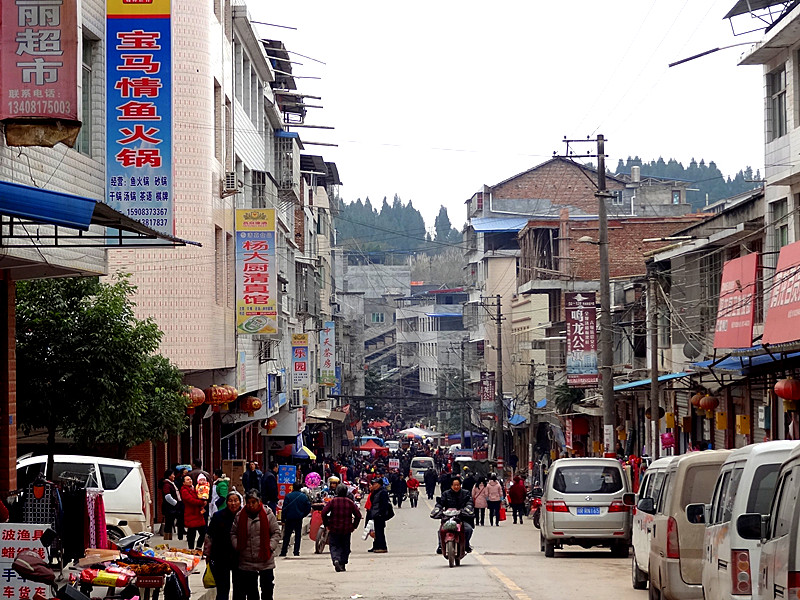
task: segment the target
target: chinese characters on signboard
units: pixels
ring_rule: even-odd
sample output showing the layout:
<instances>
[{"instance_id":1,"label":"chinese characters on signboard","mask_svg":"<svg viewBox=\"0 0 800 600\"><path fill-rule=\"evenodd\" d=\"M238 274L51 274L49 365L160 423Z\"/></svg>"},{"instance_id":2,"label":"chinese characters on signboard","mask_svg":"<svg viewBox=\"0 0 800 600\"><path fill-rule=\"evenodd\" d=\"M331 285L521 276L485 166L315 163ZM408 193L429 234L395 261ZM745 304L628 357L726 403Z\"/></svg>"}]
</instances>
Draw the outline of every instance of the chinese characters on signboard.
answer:
<instances>
[{"instance_id":1,"label":"chinese characters on signboard","mask_svg":"<svg viewBox=\"0 0 800 600\"><path fill-rule=\"evenodd\" d=\"M296 389L308 388L311 382L309 367L309 355L308 333L302 334L292 334L292 387Z\"/></svg>"},{"instance_id":2,"label":"chinese characters on signboard","mask_svg":"<svg viewBox=\"0 0 800 600\"><path fill-rule=\"evenodd\" d=\"M765 344L778 344L793 341L800 339L800 241L781 247L767 310L762 341Z\"/></svg>"},{"instance_id":3,"label":"chinese characters on signboard","mask_svg":"<svg viewBox=\"0 0 800 600\"><path fill-rule=\"evenodd\" d=\"M569 386L584 387L598 386L599 380L597 354L596 307L595 293L581 293L571 292L565 294L566 332L566 360L567 382Z\"/></svg>"},{"instance_id":4,"label":"chinese characters on signboard","mask_svg":"<svg viewBox=\"0 0 800 600\"><path fill-rule=\"evenodd\" d=\"M38 591L44 597L49 596L49 590L46 585L28 580L23 578L13 570L12 565L15 557L24 550L31 550L37 553L42 558L46 560L45 549L42 545L40 539L49 525L37 524L0 524L0 571L2 575L2 581L0 581L0 597L18 600L31 600Z\"/></svg>"},{"instance_id":5,"label":"chinese characters on signboard","mask_svg":"<svg viewBox=\"0 0 800 600\"><path fill-rule=\"evenodd\" d=\"M327 321L323 323L323 328L320 334L320 379L319 383L333 388L336 382L335 361L335 325L333 321Z\"/></svg>"},{"instance_id":6,"label":"chinese characters on signboard","mask_svg":"<svg viewBox=\"0 0 800 600\"><path fill-rule=\"evenodd\" d=\"M3 0L1 17L2 55L0 66L0 86L3 96L0 106L0 119L23 119L29 117L40 117L78 121L78 95L77 78L78 66L77 10L75 0Z\"/></svg>"},{"instance_id":7,"label":"chinese characters on signboard","mask_svg":"<svg viewBox=\"0 0 800 600\"><path fill-rule=\"evenodd\" d=\"M480 372L480 419L494 419L495 415L495 403L496 399L495 378L495 372Z\"/></svg>"},{"instance_id":8,"label":"chinese characters on signboard","mask_svg":"<svg viewBox=\"0 0 800 600\"><path fill-rule=\"evenodd\" d=\"M723 268L714 341L714 348L746 348L752 346L752 340L754 317L754 299L756 291L756 278L758 258L758 253L752 253L745 256L728 261L724 264Z\"/></svg>"},{"instance_id":9,"label":"chinese characters on signboard","mask_svg":"<svg viewBox=\"0 0 800 600\"><path fill-rule=\"evenodd\" d=\"M153 229L170 235L174 234L173 212L172 99L172 65L170 0L153 0L147 3L133 3L126 0L107 0L106 39L107 76L106 91L106 145L107 203L115 209Z\"/></svg>"},{"instance_id":10,"label":"chinese characters on signboard","mask_svg":"<svg viewBox=\"0 0 800 600\"><path fill-rule=\"evenodd\" d=\"M238 334L256 334L273 335L277 333L277 300L275 282L275 209L236 209L236 308L237 330Z\"/></svg>"}]
</instances>

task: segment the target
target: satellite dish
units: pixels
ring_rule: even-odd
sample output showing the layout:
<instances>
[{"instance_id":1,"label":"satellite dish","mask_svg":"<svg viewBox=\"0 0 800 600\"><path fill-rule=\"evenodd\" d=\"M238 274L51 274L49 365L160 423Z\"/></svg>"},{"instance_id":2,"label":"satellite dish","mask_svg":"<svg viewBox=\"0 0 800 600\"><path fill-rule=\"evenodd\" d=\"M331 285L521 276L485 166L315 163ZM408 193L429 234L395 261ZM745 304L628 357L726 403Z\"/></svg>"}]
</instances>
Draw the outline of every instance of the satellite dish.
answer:
<instances>
[{"instance_id":1,"label":"satellite dish","mask_svg":"<svg viewBox=\"0 0 800 600\"><path fill-rule=\"evenodd\" d=\"M537 401L536 406L538 408L543 408L545 407L547 403L547 398Z\"/></svg>"},{"instance_id":2,"label":"satellite dish","mask_svg":"<svg viewBox=\"0 0 800 600\"><path fill-rule=\"evenodd\" d=\"M693 360L700 356L702 352L702 344L696 340L692 340L685 343L683 347L683 353L686 358Z\"/></svg>"}]
</instances>

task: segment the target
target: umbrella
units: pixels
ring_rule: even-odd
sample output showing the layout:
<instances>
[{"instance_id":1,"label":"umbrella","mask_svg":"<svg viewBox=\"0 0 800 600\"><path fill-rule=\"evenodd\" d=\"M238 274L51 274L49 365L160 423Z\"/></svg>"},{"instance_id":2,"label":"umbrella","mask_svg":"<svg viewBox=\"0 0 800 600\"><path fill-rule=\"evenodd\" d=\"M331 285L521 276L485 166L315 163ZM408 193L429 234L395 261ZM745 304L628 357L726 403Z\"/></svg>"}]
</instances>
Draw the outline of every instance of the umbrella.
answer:
<instances>
[{"instance_id":1,"label":"umbrella","mask_svg":"<svg viewBox=\"0 0 800 600\"><path fill-rule=\"evenodd\" d=\"M304 445L300 450L294 451L294 444L288 444L282 449L276 452L275 454L282 457L288 457L290 456L294 458L316 460L316 455L308 448Z\"/></svg>"},{"instance_id":2,"label":"umbrella","mask_svg":"<svg viewBox=\"0 0 800 600\"><path fill-rule=\"evenodd\" d=\"M375 428L379 428L390 427L391 425L390 423L384 420L377 420L370 423L369 427Z\"/></svg>"},{"instance_id":3,"label":"umbrella","mask_svg":"<svg viewBox=\"0 0 800 600\"><path fill-rule=\"evenodd\" d=\"M385 447L381 446L372 440L369 440L356 450L363 451L369 451L374 450L378 453L383 452L388 454L389 449Z\"/></svg>"},{"instance_id":4,"label":"umbrella","mask_svg":"<svg viewBox=\"0 0 800 600\"><path fill-rule=\"evenodd\" d=\"M400 435L404 435L408 437L420 438L427 437L432 437L436 435L436 432L429 431L421 428L415 427L411 427L398 432Z\"/></svg>"}]
</instances>

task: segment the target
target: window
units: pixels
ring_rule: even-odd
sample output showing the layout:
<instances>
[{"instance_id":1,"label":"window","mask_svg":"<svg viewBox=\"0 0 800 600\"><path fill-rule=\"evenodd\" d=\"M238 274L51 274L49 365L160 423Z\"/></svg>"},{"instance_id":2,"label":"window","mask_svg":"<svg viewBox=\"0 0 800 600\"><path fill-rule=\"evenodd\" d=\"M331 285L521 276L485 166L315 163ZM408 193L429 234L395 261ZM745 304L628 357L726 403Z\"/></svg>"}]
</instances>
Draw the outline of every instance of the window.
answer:
<instances>
[{"instance_id":1,"label":"window","mask_svg":"<svg viewBox=\"0 0 800 600\"><path fill-rule=\"evenodd\" d=\"M793 469L783 477L779 486L779 490L774 499L771 512L771 538L781 537L788 534L790 530L795 507L796 496L795 487L795 470Z\"/></svg>"},{"instance_id":2,"label":"window","mask_svg":"<svg viewBox=\"0 0 800 600\"><path fill-rule=\"evenodd\" d=\"M224 268L224 254L225 250L223 238L223 232L221 228L215 226L215 236L214 273L215 291L216 303L221 306L224 301L224 291L223 278L225 273Z\"/></svg>"},{"instance_id":3,"label":"window","mask_svg":"<svg viewBox=\"0 0 800 600\"><path fill-rule=\"evenodd\" d=\"M88 156L92 155L91 148L93 109L92 102L92 55L96 45L95 41L84 37L82 47L81 95L81 119L82 125L75 145L75 149Z\"/></svg>"},{"instance_id":4,"label":"window","mask_svg":"<svg viewBox=\"0 0 800 600\"><path fill-rule=\"evenodd\" d=\"M477 207L477 211L482 211L483 209L483 194L482 192L477 194L476 199Z\"/></svg>"},{"instance_id":5,"label":"window","mask_svg":"<svg viewBox=\"0 0 800 600\"><path fill-rule=\"evenodd\" d=\"M86 463L60 463L56 462L54 466L53 476L55 484L66 481L75 481L82 487L97 487L94 464Z\"/></svg>"},{"instance_id":6,"label":"window","mask_svg":"<svg viewBox=\"0 0 800 600\"><path fill-rule=\"evenodd\" d=\"M131 471L132 467L113 465L100 464L99 466L103 490L112 490L118 488L119 486Z\"/></svg>"},{"instance_id":7,"label":"window","mask_svg":"<svg viewBox=\"0 0 800 600\"><path fill-rule=\"evenodd\" d=\"M614 493L623 489L620 469L613 467L589 466L563 467L557 470L553 484L553 489L562 493Z\"/></svg>"},{"instance_id":8,"label":"window","mask_svg":"<svg viewBox=\"0 0 800 600\"><path fill-rule=\"evenodd\" d=\"M385 321L385 314L383 313L372 313L371 316L371 322L374 323L384 323Z\"/></svg>"},{"instance_id":9,"label":"window","mask_svg":"<svg viewBox=\"0 0 800 600\"><path fill-rule=\"evenodd\" d=\"M750 513L755 512L762 514L767 514L769 510L770 505L775 489L777 477L780 469L780 464L765 464L758 467L755 473L748 498L747 508L746 512Z\"/></svg>"},{"instance_id":10,"label":"window","mask_svg":"<svg viewBox=\"0 0 800 600\"><path fill-rule=\"evenodd\" d=\"M719 471L719 467L715 465L697 465L689 468L685 471L680 506L683 507L690 503L710 503L717 475ZM738 485L738 478L735 482L731 481L733 485Z\"/></svg>"},{"instance_id":11,"label":"window","mask_svg":"<svg viewBox=\"0 0 800 600\"><path fill-rule=\"evenodd\" d=\"M784 65L778 69L767 75L768 113L768 123L767 140L771 141L780 137L787 133L786 94L786 71Z\"/></svg>"},{"instance_id":12,"label":"window","mask_svg":"<svg viewBox=\"0 0 800 600\"><path fill-rule=\"evenodd\" d=\"M215 80L213 89L214 111L214 135L215 157L221 164L223 160L223 139L224 135L223 128L224 116L222 110L222 102L223 98L221 86Z\"/></svg>"},{"instance_id":13,"label":"window","mask_svg":"<svg viewBox=\"0 0 800 600\"><path fill-rule=\"evenodd\" d=\"M680 190L673 190L672 193L672 204L676 205L681 204L681 194Z\"/></svg>"},{"instance_id":14,"label":"window","mask_svg":"<svg viewBox=\"0 0 800 600\"><path fill-rule=\"evenodd\" d=\"M782 199L771 204L772 218L772 222L774 227L775 237L775 249L781 248L789 243L788 210L788 199Z\"/></svg>"},{"instance_id":15,"label":"window","mask_svg":"<svg viewBox=\"0 0 800 600\"><path fill-rule=\"evenodd\" d=\"M614 190L610 193L612 193L612 206L623 206L623 190Z\"/></svg>"},{"instance_id":16,"label":"window","mask_svg":"<svg viewBox=\"0 0 800 600\"><path fill-rule=\"evenodd\" d=\"M252 186L253 208L267 208L267 193L266 182L267 180L265 171L252 171Z\"/></svg>"}]
</instances>

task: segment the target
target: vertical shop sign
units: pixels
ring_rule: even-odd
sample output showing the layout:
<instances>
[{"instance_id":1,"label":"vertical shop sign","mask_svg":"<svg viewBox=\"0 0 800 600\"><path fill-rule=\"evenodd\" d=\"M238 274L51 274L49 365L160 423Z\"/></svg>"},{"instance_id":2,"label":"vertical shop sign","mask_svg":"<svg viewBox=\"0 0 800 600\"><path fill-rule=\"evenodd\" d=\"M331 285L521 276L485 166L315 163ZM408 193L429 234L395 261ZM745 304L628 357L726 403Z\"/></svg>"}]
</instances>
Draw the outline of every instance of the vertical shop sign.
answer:
<instances>
[{"instance_id":1,"label":"vertical shop sign","mask_svg":"<svg viewBox=\"0 0 800 600\"><path fill-rule=\"evenodd\" d=\"M733 349L750 347L752 343L754 316L754 301L756 290L756 281L758 257L757 252L728 261L724 264L723 268L713 348L724 348Z\"/></svg>"},{"instance_id":2,"label":"vertical shop sign","mask_svg":"<svg viewBox=\"0 0 800 600\"><path fill-rule=\"evenodd\" d=\"M480 419L494 419L495 415L496 387L495 372L480 372Z\"/></svg>"},{"instance_id":3,"label":"vertical shop sign","mask_svg":"<svg viewBox=\"0 0 800 600\"><path fill-rule=\"evenodd\" d=\"M292 334L292 387L295 389L307 388L311 381L310 376L308 350L309 352L308 339L308 334Z\"/></svg>"},{"instance_id":4,"label":"vertical shop sign","mask_svg":"<svg viewBox=\"0 0 800 600\"><path fill-rule=\"evenodd\" d=\"M237 370L237 388L241 395L248 391L247 390L247 357L245 351L238 351Z\"/></svg>"},{"instance_id":5,"label":"vertical shop sign","mask_svg":"<svg viewBox=\"0 0 800 600\"><path fill-rule=\"evenodd\" d=\"M106 149L107 203L120 212L159 232L174 236L173 203L172 62L171 11L170 0L151 0L147 2L131 0L107 0L106 41Z\"/></svg>"},{"instance_id":6,"label":"vertical shop sign","mask_svg":"<svg viewBox=\"0 0 800 600\"><path fill-rule=\"evenodd\" d=\"M800 242L796 242L781 248L766 315L762 343L767 344L778 344L793 341L800 339Z\"/></svg>"},{"instance_id":7,"label":"vertical shop sign","mask_svg":"<svg viewBox=\"0 0 800 600\"><path fill-rule=\"evenodd\" d=\"M31 117L78 121L78 35L77 4L75 0L3 0L0 16L0 36L2 52L0 59L0 88L3 96L0 105L0 119L25 119Z\"/></svg>"},{"instance_id":8,"label":"vertical shop sign","mask_svg":"<svg viewBox=\"0 0 800 600\"><path fill-rule=\"evenodd\" d=\"M335 365L335 325L333 321L325 321L320 336L320 384L332 387L336 384Z\"/></svg>"},{"instance_id":9,"label":"vertical shop sign","mask_svg":"<svg viewBox=\"0 0 800 600\"><path fill-rule=\"evenodd\" d=\"M594 293L579 293L571 292L565 294L566 332L566 340L567 348L566 361L567 381L568 385L576 387L588 387L597 386L599 382L597 359L596 302Z\"/></svg>"},{"instance_id":10,"label":"vertical shop sign","mask_svg":"<svg viewBox=\"0 0 800 600\"><path fill-rule=\"evenodd\" d=\"M292 484L297 480L297 468L293 465L279 465L278 468L277 480L279 497L278 504L278 509L282 510L284 498L292 491Z\"/></svg>"},{"instance_id":11,"label":"vertical shop sign","mask_svg":"<svg viewBox=\"0 0 800 600\"><path fill-rule=\"evenodd\" d=\"M573 421L570 417L566 419L565 434L565 446L570 449L574 448L573 447L572 443L573 437Z\"/></svg>"},{"instance_id":12,"label":"vertical shop sign","mask_svg":"<svg viewBox=\"0 0 800 600\"><path fill-rule=\"evenodd\" d=\"M277 334L277 299L275 281L275 209L236 209L236 306L237 334L252 334L273 335Z\"/></svg>"}]
</instances>

